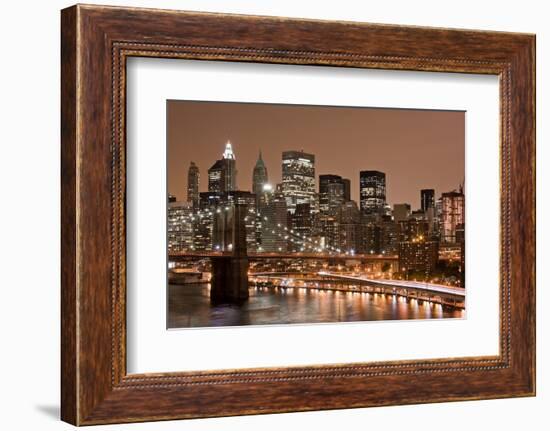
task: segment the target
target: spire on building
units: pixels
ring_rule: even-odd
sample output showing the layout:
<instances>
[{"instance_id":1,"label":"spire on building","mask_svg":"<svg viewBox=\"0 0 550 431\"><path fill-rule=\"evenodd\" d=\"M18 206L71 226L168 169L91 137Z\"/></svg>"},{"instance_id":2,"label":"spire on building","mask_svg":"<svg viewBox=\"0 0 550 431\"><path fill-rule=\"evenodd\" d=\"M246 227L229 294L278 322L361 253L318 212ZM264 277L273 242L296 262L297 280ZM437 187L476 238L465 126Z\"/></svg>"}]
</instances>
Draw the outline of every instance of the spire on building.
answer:
<instances>
[{"instance_id":1,"label":"spire on building","mask_svg":"<svg viewBox=\"0 0 550 431\"><path fill-rule=\"evenodd\" d=\"M236 190L236 178L237 174L236 165L236 161L230 141L226 142L225 150L222 155L222 159L217 160L208 171L208 192L224 192Z\"/></svg>"},{"instance_id":2,"label":"spire on building","mask_svg":"<svg viewBox=\"0 0 550 431\"><path fill-rule=\"evenodd\" d=\"M253 193L255 193L258 200L263 190L263 186L268 182L268 176L267 169L264 162L262 158L261 150L260 150L258 159L253 170L252 181L252 185Z\"/></svg>"},{"instance_id":3,"label":"spire on building","mask_svg":"<svg viewBox=\"0 0 550 431\"><path fill-rule=\"evenodd\" d=\"M262 158L262 154L260 149L259 154L259 156L255 166L257 167L264 168L265 168L265 164Z\"/></svg>"},{"instance_id":4,"label":"spire on building","mask_svg":"<svg viewBox=\"0 0 550 431\"><path fill-rule=\"evenodd\" d=\"M225 150L223 154L223 159L228 159L235 160L235 156L232 147L231 142L228 140L226 144Z\"/></svg>"}]
</instances>

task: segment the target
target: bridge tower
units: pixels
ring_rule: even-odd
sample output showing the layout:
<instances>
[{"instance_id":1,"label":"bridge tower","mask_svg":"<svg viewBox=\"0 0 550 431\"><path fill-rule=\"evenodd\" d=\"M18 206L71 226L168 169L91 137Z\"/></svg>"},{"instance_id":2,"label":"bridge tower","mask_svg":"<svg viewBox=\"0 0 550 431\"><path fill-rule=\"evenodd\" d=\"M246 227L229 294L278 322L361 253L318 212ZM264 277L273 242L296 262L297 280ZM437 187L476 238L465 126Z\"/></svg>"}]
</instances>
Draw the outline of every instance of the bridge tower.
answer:
<instances>
[{"instance_id":1,"label":"bridge tower","mask_svg":"<svg viewBox=\"0 0 550 431\"><path fill-rule=\"evenodd\" d=\"M247 206L243 204L235 203L228 212L222 213L225 218L225 227L228 231L226 237L232 238L232 243L227 245L223 251L231 253L223 256L215 256L211 258L212 271L210 299L212 304L227 303L239 304L247 300L249 296L248 287L248 275L249 263L247 253L245 218L248 210Z\"/></svg>"}]
</instances>

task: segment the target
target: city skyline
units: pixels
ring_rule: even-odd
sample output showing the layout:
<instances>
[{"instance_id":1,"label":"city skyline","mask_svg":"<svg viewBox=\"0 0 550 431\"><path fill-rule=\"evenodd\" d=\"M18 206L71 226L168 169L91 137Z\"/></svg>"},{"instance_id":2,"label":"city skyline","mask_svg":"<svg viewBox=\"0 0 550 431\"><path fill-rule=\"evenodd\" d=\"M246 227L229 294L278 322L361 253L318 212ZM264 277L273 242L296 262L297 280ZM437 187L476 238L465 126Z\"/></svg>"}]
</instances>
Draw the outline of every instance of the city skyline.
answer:
<instances>
[{"instance_id":1,"label":"city skyline","mask_svg":"<svg viewBox=\"0 0 550 431\"><path fill-rule=\"evenodd\" d=\"M386 200L388 204L409 203L413 209L420 208L420 189L436 189L436 195L456 189L464 177L464 113L453 111L423 111L396 109L327 107L203 102L169 101L168 108L168 191L182 201L187 199L187 171L191 162L195 162L200 172L199 192L208 191L208 171L217 159L221 159L226 141L231 140L235 154L237 177L236 190L253 191L252 176L260 152L267 168L269 183L274 187L281 182L282 164L283 151L302 150L315 155L315 191L319 192L319 175L338 175L351 181L351 199L359 203L359 174L364 170L380 171L386 174ZM337 148L327 146L326 121L327 115L333 117L332 134L354 123L361 129L369 128L371 134L363 138L368 144L362 150L366 159L348 152L357 147L358 130L350 130L336 142ZM296 135L294 148L283 136ZM310 138L305 142L297 138L304 135L306 128ZM349 161L343 168L339 160L347 155ZM302 120L303 126L298 130L297 118ZM220 141L227 133L240 139L228 137ZM265 139L258 139L263 128ZM408 148L407 157L402 157L402 152ZM190 151L186 143L195 143ZM213 118L217 118L214 128L211 124ZM406 175L407 171L415 174L411 177Z\"/></svg>"},{"instance_id":2,"label":"city skyline","mask_svg":"<svg viewBox=\"0 0 550 431\"><path fill-rule=\"evenodd\" d=\"M452 112L219 103L173 102L168 106L168 177L167 234L169 297L169 327L427 318L462 317L465 304L465 222L463 113ZM343 298L349 298L349 306L341 307Z\"/></svg>"}]
</instances>

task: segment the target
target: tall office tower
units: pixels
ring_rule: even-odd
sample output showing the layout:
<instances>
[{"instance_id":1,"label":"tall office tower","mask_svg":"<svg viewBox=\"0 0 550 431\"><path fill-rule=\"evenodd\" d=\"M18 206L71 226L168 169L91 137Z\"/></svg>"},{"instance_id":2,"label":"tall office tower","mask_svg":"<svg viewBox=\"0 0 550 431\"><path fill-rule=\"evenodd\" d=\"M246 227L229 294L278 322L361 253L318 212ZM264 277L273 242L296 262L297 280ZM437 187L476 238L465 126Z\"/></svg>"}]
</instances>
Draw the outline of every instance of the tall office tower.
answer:
<instances>
[{"instance_id":1,"label":"tall office tower","mask_svg":"<svg viewBox=\"0 0 550 431\"><path fill-rule=\"evenodd\" d=\"M356 201L348 201L341 205L338 212L339 228L339 248L347 253L354 253L361 249L360 239L360 213Z\"/></svg>"},{"instance_id":2,"label":"tall office tower","mask_svg":"<svg viewBox=\"0 0 550 431\"><path fill-rule=\"evenodd\" d=\"M286 234L285 228L287 228L287 211L285 199L280 191L274 191L270 184L265 184L263 191L260 195L258 206L259 219L257 227L259 227L260 235L260 244L258 250L265 252L283 252L287 251L287 241L284 237Z\"/></svg>"},{"instance_id":3,"label":"tall office tower","mask_svg":"<svg viewBox=\"0 0 550 431\"><path fill-rule=\"evenodd\" d=\"M404 203L400 204L394 204L393 211L393 216L395 221L397 222L406 221L409 217L411 213L411 208L410 204Z\"/></svg>"},{"instance_id":4,"label":"tall office tower","mask_svg":"<svg viewBox=\"0 0 550 431\"><path fill-rule=\"evenodd\" d=\"M259 199L261 195L264 191L264 185L266 185L268 181L268 173L260 151L258 159L255 166L253 170L252 181L252 192L256 194L256 201L258 205Z\"/></svg>"},{"instance_id":5,"label":"tall office tower","mask_svg":"<svg viewBox=\"0 0 550 431\"><path fill-rule=\"evenodd\" d=\"M330 214L337 214L340 207L345 201L344 194L344 183L329 183L327 188L328 200L328 209Z\"/></svg>"},{"instance_id":6,"label":"tall office tower","mask_svg":"<svg viewBox=\"0 0 550 431\"><path fill-rule=\"evenodd\" d=\"M193 209L191 204L187 202L170 201L168 205L167 218L167 235L168 249L171 251L175 251L190 250L194 249L194 245L193 241L194 231L192 218L193 216Z\"/></svg>"},{"instance_id":7,"label":"tall office tower","mask_svg":"<svg viewBox=\"0 0 550 431\"><path fill-rule=\"evenodd\" d=\"M329 184L342 182L342 177L338 175L328 174L319 175L319 211L324 214L328 214L329 210L329 203L328 188Z\"/></svg>"},{"instance_id":8,"label":"tall office tower","mask_svg":"<svg viewBox=\"0 0 550 431\"><path fill-rule=\"evenodd\" d=\"M334 192L338 194L337 200L343 202L341 203L350 201L350 180L340 177L342 176L331 174L319 175L319 211L324 214L328 214L330 209L330 205L329 201L331 197L334 198ZM338 184L332 187L333 196L329 196L329 192L332 184ZM341 194L341 198L338 196Z\"/></svg>"},{"instance_id":9,"label":"tall office tower","mask_svg":"<svg viewBox=\"0 0 550 431\"><path fill-rule=\"evenodd\" d=\"M339 234L340 236L339 220L337 215L333 215L318 213L314 217L312 232L312 238L316 247L320 251L333 251L340 247Z\"/></svg>"},{"instance_id":10,"label":"tall office tower","mask_svg":"<svg viewBox=\"0 0 550 431\"><path fill-rule=\"evenodd\" d=\"M311 211L311 207L309 203L300 203L296 205L295 211L291 216L291 230L293 231L294 235L290 244L291 249L295 251L311 251L312 244L311 239L312 232L313 218Z\"/></svg>"},{"instance_id":11,"label":"tall office tower","mask_svg":"<svg viewBox=\"0 0 550 431\"><path fill-rule=\"evenodd\" d=\"M231 143L228 141L221 159L217 160L214 164L208 171L208 192L226 192L236 190L236 179L237 173L235 156L233 152Z\"/></svg>"},{"instance_id":12,"label":"tall office tower","mask_svg":"<svg viewBox=\"0 0 550 431\"><path fill-rule=\"evenodd\" d=\"M425 213L427 212L429 208L434 208L435 206L435 193L434 189L422 189L421 192L421 210Z\"/></svg>"},{"instance_id":13,"label":"tall office tower","mask_svg":"<svg viewBox=\"0 0 550 431\"><path fill-rule=\"evenodd\" d=\"M382 236L382 229L380 225L371 221L366 217L361 224L361 245L360 249L362 253L371 254L380 254L382 250L381 249L383 239Z\"/></svg>"},{"instance_id":14,"label":"tall office tower","mask_svg":"<svg viewBox=\"0 0 550 431\"><path fill-rule=\"evenodd\" d=\"M385 215L387 216L383 216L379 224L381 229L381 253L389 255L393 255L397 254L401 235L401 225L389 216Z\"/></svg>"},{"instance_id":15,"label":"tall office tower","mask_svg":"<svg viewBox=\"0 0 550 431\"><path fill-rule=\"evenodd\" d=\"M351 199L351 183L350 179L347 179L343 178L342 181L344 188L344 200L345 202L349 202Z\"/></svg>"},{"instance_id":16,"label":"tall office tower","mask_svg":"<svg viewBox=\"0 0 550 431\"><path fill-rule=\"evenodd\" d=\"M383 214L386 202L386 178L385 173L377 171L360 171L360 208L362 213L366 215L370 215Z\"/></svg>"},{"instance_id":17,"label":"tall office tower","mask_svg":"<svg viewBox=\"0 0 550 431\"><path fill-rule=\"evenodd\" d=\"M199 195L199 202L200 216L196 214L193 218L194 236L194 246L195 250L211 250L215 249L213 244L214 222L214 216L216 212L222 205L222 193L218 192L201 192Z\"/></svg>"},{"instance_id":18,"label":"tall office tower","mask_svg":"<svg viewBox=\"0 0 550 431\"><path fill-rule=\"evenodd\" d=\"M301 151L284 151L282 154L282 191L287 203L287 209L293 214L298 204L310 204L313 208L315 205L315 156Z\"/></svg>"},{"instance_id":19,"label":"tall office tower","mask_svg":"<svg viewBox=\"0 0 550 431\"><path fill-rule=\"evenodd\" d=\"M187 200L194 208L198 208L199 204L199 187L200 175L198 166L192 161L191 162L188 170L187 183Z\"/></svg>"},{"instance_id":20,"label":"tall office tower","mask_svg":"<svg viewBox=\"0 0 550 431\"><path fill-rule=\"evenodd\" d=\"M454 191L450 192L442 193L442 201L440 228L441 241L448 243L457 243L456 234L457 226L465 223L465 205L464 194L460 191Z\"/></svg>"},{"instance_id":21,"label":"tall office tower","mask_svg":"<svg viewBox=\"0 0 550 431\"><path fill-rule=\"evenodd\" d=\"M437 199L436 198L434 209L434 220L433 218L434 235L435 235L440 238L441 234L441 225L442 203L442 199L441 197Z\"/></svg>"}]
</instances>

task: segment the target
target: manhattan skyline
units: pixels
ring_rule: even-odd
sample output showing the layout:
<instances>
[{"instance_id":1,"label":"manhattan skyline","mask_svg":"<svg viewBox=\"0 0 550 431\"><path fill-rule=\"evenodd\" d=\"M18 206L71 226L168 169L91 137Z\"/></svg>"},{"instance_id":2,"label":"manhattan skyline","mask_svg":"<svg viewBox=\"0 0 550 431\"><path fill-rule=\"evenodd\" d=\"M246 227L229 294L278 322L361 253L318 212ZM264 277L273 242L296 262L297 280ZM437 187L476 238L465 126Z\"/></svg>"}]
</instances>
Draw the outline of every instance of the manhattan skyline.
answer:
<instances>
[{"instance_id":1,"label":"manhattan skyline","mask_svg":"<svg viewBox=\"0 0 550 431\"><path fill-rule=\"evenodd\" d=\"M215 160L220 158L224 143L231 139L237 162L237 189L252 191L252 172L260 151L267 167L270 184L274 186L281 181L281 156L283 151L296 149L315 154L316 186L318 191L319 174L336 174L351 180L351 199L359 202L359 171L369 169L383 171L387 176L387 204L409 203L415 208L420 206L419 190L423 188L435 188L438 193L458 188L457 178L464 179L464 112L375 108L338 107L183 101L169 101L167 106L168 170L168 191L184 201L187 196L187 170L192 160L198 165L201 177L199 192L208 191L207 171Z\"/></svg>"}]
</instances>

